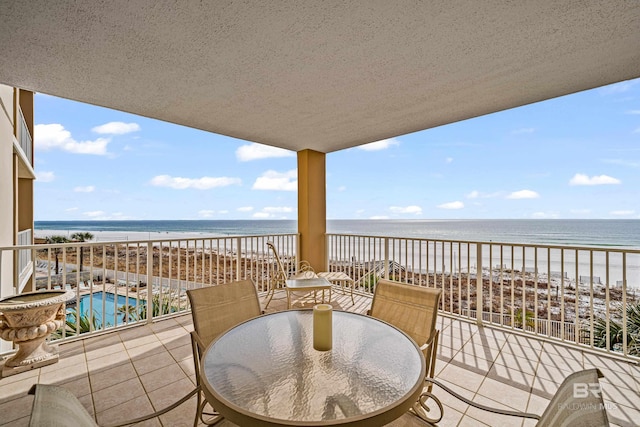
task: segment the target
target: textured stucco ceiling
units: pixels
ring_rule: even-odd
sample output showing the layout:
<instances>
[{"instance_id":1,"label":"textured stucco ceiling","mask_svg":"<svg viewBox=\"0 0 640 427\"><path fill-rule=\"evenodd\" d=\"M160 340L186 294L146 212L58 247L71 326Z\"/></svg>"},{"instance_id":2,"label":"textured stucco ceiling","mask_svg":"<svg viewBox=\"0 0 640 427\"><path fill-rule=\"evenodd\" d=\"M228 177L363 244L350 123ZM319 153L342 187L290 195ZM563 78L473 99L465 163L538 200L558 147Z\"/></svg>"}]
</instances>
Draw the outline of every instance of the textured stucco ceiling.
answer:
<instances>
[{"instance_id":1,"label":"textured stucco ceiling","mask_svg":"<svg viewBox=\"0 0 640 427\"><path fill-rule=\"evenodd\" d=\"M47 1L3 0L0 7L0 82L19 87L138 114L230 136L294 150L308 149L329 152L640 76L640 1L610 1L547 0L525 1L213 1L121 0L99 1Z\"/></svg>"}]
</instances>

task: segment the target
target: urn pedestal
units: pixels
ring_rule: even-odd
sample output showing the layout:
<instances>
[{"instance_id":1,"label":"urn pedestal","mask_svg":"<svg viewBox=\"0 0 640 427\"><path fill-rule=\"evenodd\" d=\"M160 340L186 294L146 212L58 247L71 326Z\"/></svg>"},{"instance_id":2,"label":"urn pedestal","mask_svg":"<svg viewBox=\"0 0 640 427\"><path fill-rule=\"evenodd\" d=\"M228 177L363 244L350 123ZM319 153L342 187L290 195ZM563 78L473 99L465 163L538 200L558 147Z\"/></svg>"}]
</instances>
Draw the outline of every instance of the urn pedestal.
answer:
<instances>
[{"instance_id":1,"label":"urn pedestal","mask_svg":"<svg viewBox=\"0 0 640 427\"><path fill-rule=\"evenodd\" d=\"M5 377L39 367L58 362L57 346L49 346L46 340L50 334L65 324L65 302L74 296L73 291L46 291L42 292L34 292L11 296L0 300L0 339L11 341L18 346L17 352L3 363L1 377Z\"/></svg>"}]
</instances>

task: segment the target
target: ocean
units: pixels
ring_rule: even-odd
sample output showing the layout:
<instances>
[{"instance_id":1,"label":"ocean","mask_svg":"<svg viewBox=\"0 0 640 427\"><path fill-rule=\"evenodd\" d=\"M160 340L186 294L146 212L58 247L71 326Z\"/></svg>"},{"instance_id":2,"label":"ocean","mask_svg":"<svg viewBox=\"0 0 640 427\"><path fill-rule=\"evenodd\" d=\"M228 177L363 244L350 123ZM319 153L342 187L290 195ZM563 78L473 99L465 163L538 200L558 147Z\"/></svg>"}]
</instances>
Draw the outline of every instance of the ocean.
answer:
<instances>
[{"instance_id":1,"label":"ocean","mask_svg":"<svg viewBox=\"0 0 640 427\"><path fill-rule=\"evenodd\" d=\"M401 237L506 243L609 247L618 247L628 249L640 249L640 219L630 220L617 220L545 219L541 220L517 219L493 219L489 220L327 220L327 232L337 234L351 234L373 236ZM79 231L90 232L118 240L125 239L135 234L137 239L157 238L159 233L189 237L202 236L224 236L293 233L297 232L297 222L293 220L148 220L144 221L35 221L35 233L37 237L53 234L69 235Z\"/></svg>"}]
</instances>

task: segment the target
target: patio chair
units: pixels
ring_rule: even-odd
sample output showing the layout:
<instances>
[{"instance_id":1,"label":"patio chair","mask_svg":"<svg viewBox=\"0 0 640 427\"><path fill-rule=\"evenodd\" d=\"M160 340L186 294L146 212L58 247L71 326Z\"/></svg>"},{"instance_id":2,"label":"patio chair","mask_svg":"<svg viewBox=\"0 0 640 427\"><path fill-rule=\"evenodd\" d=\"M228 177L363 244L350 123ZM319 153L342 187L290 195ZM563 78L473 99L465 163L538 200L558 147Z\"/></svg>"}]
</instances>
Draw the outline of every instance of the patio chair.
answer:
<instances>
[{"instance_id":1,"label":"patio chair","mask_svg":"<svg viewBox=\"0 0 640 427\"><path fill-rule=\"evenodd\" d=\"M300 261L297 268L297 273L289 278L289 274L280 258L277 250L275 246L272 242L267 242L266 245L273 253L276 263L276 267L273 271L269 286L266 297L265 310L271 301L277 288L284 288L287 294L288 307L290 309L291 293L296 292L314 292L314 301L315 299L315 293L319 290L329 290L329 302L331 299L331 285L328 280L324 281L309 282L308 284L287 282L290 279L314 279L318 278L313 269L307 261Z\"/></svg>"},{"instance_id":2,"label":"patio chair","mask_svg":"<svg viewBox=\"0 0 640 427\"><path fill-rule=\"evenodd\" d=\"M425 358L427 377L434 377L439 332L436 328L436 322L441 289L430 288L393 281L385 279L377 281L371 307L368 314L395 326L411 337L419 346ZM426 389L412 409L413 413L428 422L436 424L442 417L443 409L439 400L431 394L433 385L426 381ZM431 418L426 413L431 411L427 403L428 399L433 399L440 411L439 417Z\"/></svg>"},{"instance_id":3,"label":"patio chair","mask_svg":"<svg viewBox=\"0 0 640 427\"><path fill-rule=\"evenodd\" d=\"M592 368L572 373L566 377L550 401L542 415L497 409L476 403L462 396L433 378L427 378L426 380L436 385L463 402L479 409L494 413L522 418L528 418L538 420L536 427L552 427L556 426L569 427L594 427L609 426L609 422L598 379L604 377L598 368Z\"/></svg>"},{"instance_id":4,"label":"patio chair","mask_svg":"<svg viewBox=\"0 0 640 427\"><path fill-rule=\"evenodd\" d=\"M190 303L194 329L191 333L194 364L196 375L196 385L200 392L201 384L200 372L202 356L211 342L222 333L232 327L244 321L262 315L261 306L254 281L249 279L225 284L187 290L187 294ZM208 425L214 425L224 418L217 412L205 413L204 409L208 402L203 398L202 393L198 392L197 409L194 426L200 421ZM213 417L205 421L203 415L209 415Z\"/></svg>"},{"instance_id":5,"label":"patio chair","mask_svg":"<svg viewBox=\"0 0 640 427\"><path fill-rule=\"evenodd\" d=\"M63 386L44 384L34 384L31 388L28 393L34 395L30 420L29 427L70 426L79 427L99 427L96 422L76 396ZM181 399L173 404L161 410L145 416L119 423L109 427L120 427L139 423L157 417L174 409L195 395L200 390L196 388Z\"/></svg>"}]
</instances>

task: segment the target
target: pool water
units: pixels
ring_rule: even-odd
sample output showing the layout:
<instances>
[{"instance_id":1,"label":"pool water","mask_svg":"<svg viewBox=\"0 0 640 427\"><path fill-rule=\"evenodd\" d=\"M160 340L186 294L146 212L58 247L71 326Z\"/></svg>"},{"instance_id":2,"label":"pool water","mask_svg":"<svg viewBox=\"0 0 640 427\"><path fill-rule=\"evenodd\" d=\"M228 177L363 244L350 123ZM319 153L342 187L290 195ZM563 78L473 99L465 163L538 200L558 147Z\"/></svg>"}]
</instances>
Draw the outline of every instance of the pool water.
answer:
<instances>
[{"instance_id":1,"label":"pool water","mask_svg":"<svg viewBox=\"0 0 640 427\"><path fill-rule=\"evenodd\" d=\"M84 295L80 297L79 305L80 313L88 317L92 310L96 319L100 324L105 323L110 325L114 325L114 314L116 321L116 326L124 323L125 313L117 311L118 309L126 305L128 299L128 305L134 308L138 302L138 310L145 305L146 301L120 295L109 292L95 292L93 293ZM137 320L137 317L131 316L128 321ZM104 314L103 311L103 301L104 303ZM105 320L103 323L103 317Z\"/></svg>"}]
</instances>

